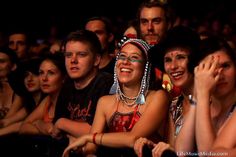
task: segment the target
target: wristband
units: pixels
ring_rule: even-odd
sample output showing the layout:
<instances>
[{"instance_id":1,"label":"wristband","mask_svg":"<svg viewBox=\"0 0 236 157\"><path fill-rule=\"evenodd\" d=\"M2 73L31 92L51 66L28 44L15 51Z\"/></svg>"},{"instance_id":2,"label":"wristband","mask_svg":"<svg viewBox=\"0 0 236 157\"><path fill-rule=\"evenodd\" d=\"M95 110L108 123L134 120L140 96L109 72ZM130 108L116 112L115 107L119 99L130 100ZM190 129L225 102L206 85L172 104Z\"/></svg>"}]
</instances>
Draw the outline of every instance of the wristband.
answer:
<instances>
[{"instance_id":1,"label":"wristband","mask_svg":"<svg viewBox=\"0 0 236 157\"><path fill-rule=\"evenodd\" d=\"M93 139L92 139L94 144L96 144L96 138L97 132L93 134Z\"/></svg>"},{"instance_id":2,"label":"wristband","mask_svg":"<svg viewBox=\"0 0 236 157\"><path fill-rule=\"evenodd\" d=\"M100 143L98 144L102 145L102 139L104 134L102 132L100 139Z\"/></svg>"}]
</instances>

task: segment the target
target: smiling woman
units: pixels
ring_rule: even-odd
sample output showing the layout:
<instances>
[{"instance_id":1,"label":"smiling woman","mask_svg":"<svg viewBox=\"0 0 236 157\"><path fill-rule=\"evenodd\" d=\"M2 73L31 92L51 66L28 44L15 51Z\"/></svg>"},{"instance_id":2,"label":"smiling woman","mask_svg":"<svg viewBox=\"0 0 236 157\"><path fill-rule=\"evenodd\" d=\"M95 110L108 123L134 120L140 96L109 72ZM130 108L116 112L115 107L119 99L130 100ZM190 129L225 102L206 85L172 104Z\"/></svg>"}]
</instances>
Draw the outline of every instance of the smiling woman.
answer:
<instances>
[{"instance_id":1,"label":"smiling woman","mask_svg":"<svg viewBox=\"0 0 236 157\"><path fill-rule=\"evenodd\" d=\"M151 59L160 59L159 63L159 67L165 71L173 84L181 89L181 93L179 96L172 99L172 102L169 108L168 135L168 139L166 143L164 142L154 143L145 138L141 138L136 141L134 147L137 155L142 156L142 149L145 144L149 145L153 152L153 157L160 156L167 150L175 150L176 152L180 150L185 152L192 152L194 149L194 127L188 127L186 132L186 127L189 123L194 125L194 106L191 106L189 100L189 95L193 93L194 83L193 67L196 66L199 60L199 57L197 57L199 47L200 39L198 33L188 27L181 26L177 26L167 31L166 36L162 41L151 49Z\"/></svg>"}]
</instances>

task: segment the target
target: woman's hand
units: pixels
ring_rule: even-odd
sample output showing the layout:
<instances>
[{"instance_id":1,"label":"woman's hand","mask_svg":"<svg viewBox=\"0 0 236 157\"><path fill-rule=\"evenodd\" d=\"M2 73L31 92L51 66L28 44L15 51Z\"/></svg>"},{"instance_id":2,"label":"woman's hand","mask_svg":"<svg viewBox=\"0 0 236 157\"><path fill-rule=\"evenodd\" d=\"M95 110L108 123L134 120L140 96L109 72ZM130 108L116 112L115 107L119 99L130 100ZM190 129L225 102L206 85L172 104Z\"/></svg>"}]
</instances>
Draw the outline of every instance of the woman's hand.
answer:
<instances>
[{"instance_id":1,"label":"woman's hand","mask_svg":"<svg viewBox=\"0 0 236 157\"><path fill-rule=\"evenodd\" d=\"M87 144L87 140L86 136L81 136L81 137L76 139L76 140L68 145L65 149L63 153L62 157L67 157L69 156L69 152L72 150L75 150L79 152L82 152L82 147L85 146L86 142Z\"/></svg>"},{"instance_id":2,"label":"woman's hand","mask_svg":"<svg viewBox=\"0 0 236 157\"><path fill-rule=\"evenodd\" d=\"M142 151L143 151L144 144L145 145L147 145L150 149L154 147L156 145L154 143L146 138L141 138L143 137L140 138L135 141L134 148L135 153L139 156L137 157L142 157L143 153Z\"/></svg>"},{"instance_id":3,"label":"woman's hand","mask_svg":"<svg viewBox=\"0 0 236 157\"><path fill-rule=\"evenodd\" d=\"M60 133L62 133L60 129L57 129L59 128L55 125L51 128L50 133L50 134L53 138L58 139L60 139L62 134Z\"/></svg>"},{"instance_id":4,"label":"woman's hand","mask_svg":"<svg viewBox=\"0 0 236 157\"><path fill-rule=\"evenodd\" d=\"M1 119L0 122L0 128L3 128L9 125L11 123L9 123L7 118L3 119Z\"/></svg>"},{"instance_id":5,"label":"woman's hand","mask_svg":"<svg viewBox=\"0 0 236 157\"><path fill-rule=\"evenodd\" d=\"M152 150L152 157L161 157L162 153L166 150L170 150L174 151L174 150L173 146L172 148L170 144L163 142L159 142L159 143L155 145L155 146Z\"/></svg>"},{"instance_id":6,"label":"woman's hand","mask_svg":"<svg viewBox=\"0 0 236 157\"><path fill-rule=\"evenodd\" d=\"M220 74L222 69L218 68L219 60L220 59L216 56L211 55L206 58L196 67L194 71L195 75L195 79L194 81L197 94L197 95L200 93L204 94L207 93L211 93L214 89L218 80L219 80Z\"/></svg>"},{"instance_id":7,"label":"woman's hand","mask_svg":"<svg viewBox=\"0 0 236 157\"><path fill-rule=\"evenodd\" d=\"M50 133L53 138L60 139L62 137L62 133L61 126L65 125L64 124L64 119L66 118L61 118L57 120L54 125Z\"/></svg>"},{"instance_id":8,"label":"woman's hand","mask_svg":"<svg viewBox=\"0 0 236 157\"><path fill-rule=\"evenodd\" d=\"M33 125L38 129L40 133L47 135L48 135L52 134L50 133L53 127L53 124L49 122L47 122L47 123L42 120L37 120L33 122Z\"/></svg>"}]
</instances>

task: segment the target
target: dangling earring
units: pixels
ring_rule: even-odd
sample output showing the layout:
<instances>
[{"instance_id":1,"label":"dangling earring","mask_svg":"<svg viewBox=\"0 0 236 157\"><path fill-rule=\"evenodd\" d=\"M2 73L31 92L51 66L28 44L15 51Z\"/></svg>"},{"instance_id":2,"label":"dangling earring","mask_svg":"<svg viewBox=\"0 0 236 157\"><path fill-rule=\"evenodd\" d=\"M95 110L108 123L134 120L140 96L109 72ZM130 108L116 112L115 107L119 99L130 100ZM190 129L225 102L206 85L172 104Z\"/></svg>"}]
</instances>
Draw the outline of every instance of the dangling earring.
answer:
<instances>
[{"instance_id":1,"label":"dangling earring","mask_svg":"<svg viewBox=\"0 0 236 157\"><path fill-rule=\"evenodd\" d=\"M147 93L147 92L149 85L150 73L149 62L147 62L145 66L144 75L141 82L141 88L140 86L141 90L139 96L137 98L136 103L139 104L144 104L145 102L145 96Z\"/></svg>"}]
</instances>

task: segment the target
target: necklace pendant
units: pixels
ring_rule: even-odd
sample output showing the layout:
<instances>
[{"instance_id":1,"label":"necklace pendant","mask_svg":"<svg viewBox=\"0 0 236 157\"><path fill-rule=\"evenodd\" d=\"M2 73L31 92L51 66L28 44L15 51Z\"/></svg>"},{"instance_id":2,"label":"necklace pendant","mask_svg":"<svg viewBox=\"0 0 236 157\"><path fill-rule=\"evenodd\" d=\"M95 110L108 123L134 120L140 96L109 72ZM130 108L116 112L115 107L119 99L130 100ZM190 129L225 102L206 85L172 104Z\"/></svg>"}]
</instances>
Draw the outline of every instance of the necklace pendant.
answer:
<instances>
[{"instance_id":1,"label":"necklace pendant","mask_svg":"<svg viewBox=\"0 0 236 157\"><path fill-rule=\"evenodd\" d=\"M116 93L117 89L117 84L115 82L110 89L109 94L116 94L117 92Z\"/></svg>"},{"instance_id":2,"label":"necklace pendant","mask_svg":"<svg viewBox=\"0 0 236 157\"><path fill-rule=\"evenodd\" d=\"M143 94L140 94L136 101L137 104L144 104L145 102L145 98Z\"/></svg>"}]
</instances>

